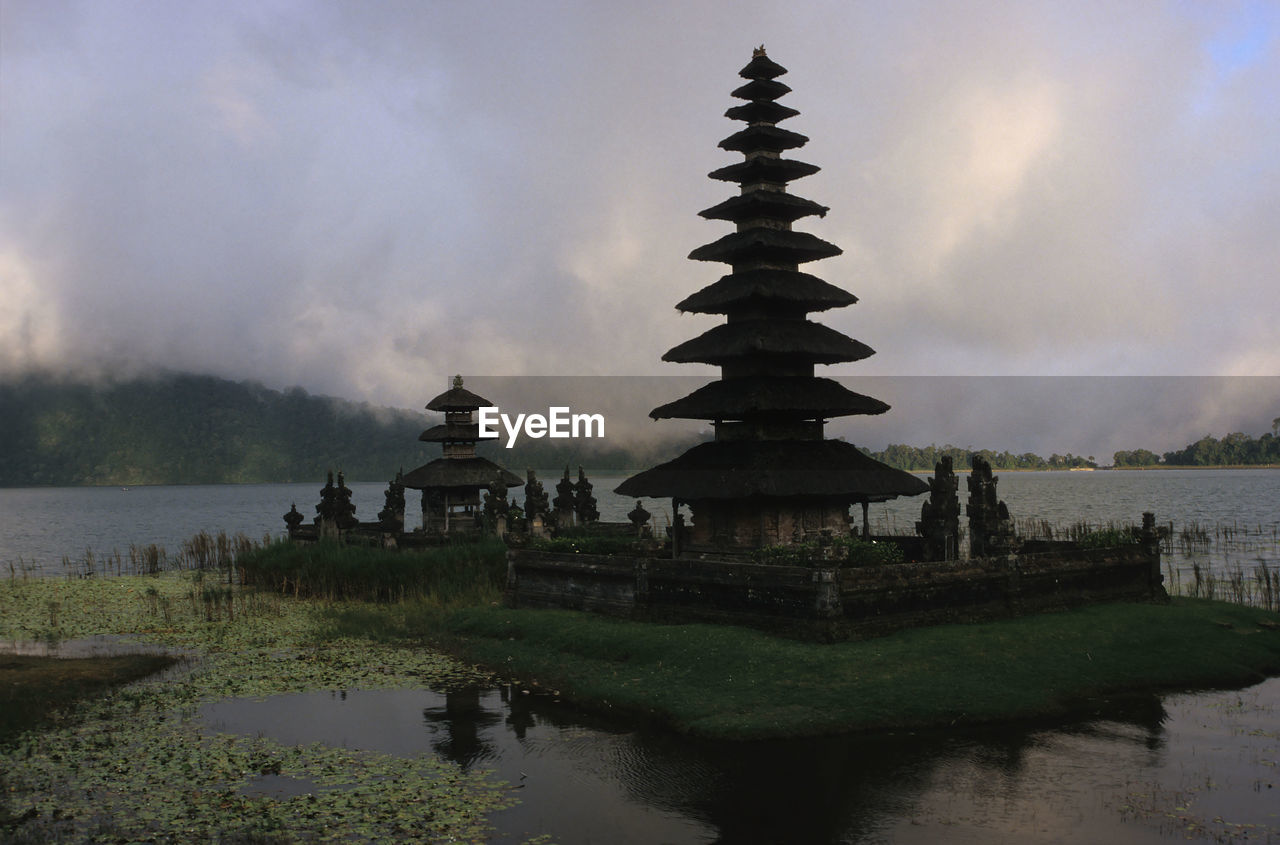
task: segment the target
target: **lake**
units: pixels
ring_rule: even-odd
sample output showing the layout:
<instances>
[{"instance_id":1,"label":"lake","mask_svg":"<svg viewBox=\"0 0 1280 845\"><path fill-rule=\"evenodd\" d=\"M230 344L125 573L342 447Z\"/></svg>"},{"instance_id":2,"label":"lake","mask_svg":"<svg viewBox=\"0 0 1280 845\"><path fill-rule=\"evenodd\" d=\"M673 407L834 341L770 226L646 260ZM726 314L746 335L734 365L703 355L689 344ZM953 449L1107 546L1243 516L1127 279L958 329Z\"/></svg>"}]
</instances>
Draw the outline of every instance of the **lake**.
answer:
<instances>
[{"instance_id":1,"label":"lake","mask_svg":"<svg viewBox=\"0 0 1280 845\"><path fill-rule=\"evenodd\" d=\"M0 488L0 575L11 567L39 574L62 574L64 556L74 565L89 551L99 558L117 551L127 556L130 545L158 544L175 553L184 541L200 531L242 533L254 539L284 534L283 514L294 504L310 519L323 482L308 484L153 486L122 488ZM1138 524L1143 511L1153 511L1159 523L1173 526L1175 533L1190 526L1232 529L1233 535L1200 554L1203 565L1252 567L1259 558L1275 565L1280 541L1280 469L1189 470L998 473L998 491L1016 520L1042 520L1061 527L1076 522ZM877 533L911 533L919 514L921 497L871 506L872 530ZM589 472L602 520L623 522L636 501L611 493L628 473ZM350 483L359 519L372 521L384 505L385 483ZM660 530L671 523L670 500L643 500ZM419 496L407 490L407 528L421 525ZM1196 549L1182 550L1171 544L1173 563L1182 568L1196 559ZM538 476L552 497L559 473L540 471ZM968 495L962 475L960 493L962 504ZM523 502L520 487L510 493Z\"/></svg>"},{"instance_id":2,"label":"lake","mask_svg":"<svg viewBox=\"0 0 1280 845\"><path fill-rule=\"evenodd\" d=\"M1092 702L1088 712L1067 722L755 743L712 743L581 712L547 695L501 686L442 694L428 690L336 690L263 699L232 699L206 704L197 715L205 731L268 737L287 744L314 742L393 753L442 755L466 767L492 769L518 789L520 804L493 817L501 841L520 842L545 833L558 843L948 842L973 843L1280 841L1280 678L1244 690L1136 696ZM0 490L0 567L53 575L63 571L62 560L126 550L132 544L159 543L173 550L199 530L278 536L291 503L312 514L321 484ZM1194 524L1232 540L1206 560L1212 566L1249 565L1256 559L1275 563L1280 470L1189 470L1185 471L1003 473L998 490L1015 517L1055 523L1137 521L1145 509L1178 530ZM620 520L635 502L610 493L623 474L591 475L604 520ZM908 530L918 511L920 500L872 508L876 530ZM384 484L351 484L360 517L368 519L382 507ZM291 794L306 786L266 775L248 788L258 794ZM669 516L669 502L644 503L660 519ZM1173 551L1179 562L1193 561L1198 551ZM549 490L557 477L541 476Z\"/></svg>"},{"instance_id":3,"label":"lake","mask_svg":"<svg viewBox=\"0 0 1280 845\"><path fill-rule=\"evenodd\" d=\"M232 700L206 705L199 713L206 731L261 736L289 745L319 742L394 754L438 754L468 767L488 769L517 788L521 803L492 817L501 842L521 842L541 834L558 843L674 843L1153 843L1190 840L1272 842L1280 838L1280 678L1245 690L1099 701L1091 717L1053 726L1033 725L748 743L702 741L583 714L551 698L508 686L443 695L424 690L344 691ZM268 776L246 792L284 796L303 785Z\"/></svg>"}]
</instances>

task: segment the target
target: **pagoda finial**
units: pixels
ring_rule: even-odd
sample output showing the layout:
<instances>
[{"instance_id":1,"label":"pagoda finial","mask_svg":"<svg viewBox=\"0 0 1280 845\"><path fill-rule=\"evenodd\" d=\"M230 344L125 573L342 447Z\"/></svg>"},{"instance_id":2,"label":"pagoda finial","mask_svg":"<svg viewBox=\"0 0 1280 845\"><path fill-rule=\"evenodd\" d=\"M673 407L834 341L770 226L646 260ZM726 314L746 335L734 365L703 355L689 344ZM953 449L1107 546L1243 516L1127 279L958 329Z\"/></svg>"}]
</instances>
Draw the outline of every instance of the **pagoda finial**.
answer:
<instances>
[{"instance_id":1,"label":"pagoda finial","mask_svg":"<svg viewBox=\"0 0 1280 845\"><path fill-rule=\"evenodd\" d=\"M762 44L758 47L753 49L753 58L762 57L767 55L765 47L766 45Z\"/></svg>"},{"instance_id":2,"label":"pagoda finial","mask_svg":"<svg viewBox=\"0 0 1280 845\"><path fill-rule=\"evenodd\" d=\"M453 383L452 384L453 388L461 388L463 385L463 379L460 374L456 374L453 379Z\"/></svg>"}]
</instances>

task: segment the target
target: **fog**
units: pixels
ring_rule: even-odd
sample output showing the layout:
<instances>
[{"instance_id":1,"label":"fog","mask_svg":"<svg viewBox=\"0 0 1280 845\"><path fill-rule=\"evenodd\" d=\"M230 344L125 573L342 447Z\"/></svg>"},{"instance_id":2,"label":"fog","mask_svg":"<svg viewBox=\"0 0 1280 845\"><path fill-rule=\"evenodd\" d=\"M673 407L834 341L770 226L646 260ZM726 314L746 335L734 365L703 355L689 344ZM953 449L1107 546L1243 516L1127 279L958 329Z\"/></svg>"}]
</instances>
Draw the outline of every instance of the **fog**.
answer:
<instances>
[{"instance_id":1,"label":"fog","mask_svg":"<svg viewBox=\"0 0 1280 845\"><path fill-rule=\"evenodd\" d=\"M2 0L0 33L0 374L36 370L117 377L167 367L403 407L421 407L454 372L494 376L690 376L713 370L660 363L662 353L717 322L674 312L673 305L725 271L684 257L728 230L695 215L734 190L705 174L736 159L715 146L738 126L722 116L755 45L789 69L786 103L802 112L784 125L813 139L793 156L824 168L791 188L832 210L799 226L843 247L845 253L805 268L858 295L860 303L818 318L878 350L874 357L823 374L859 378L1034 376L998 403L935 399L934 389L888 388L894 410L881 419L856 421L855 441L953 442L1020 450L1055 425L1053 450L1099 453L1149 444L1153 425L1170 449L1206 433L1263 432L1280 410L1276 395L1229 387L1127 396L1152 377L1280 375L1275 268L1280 267L1280 11L1274 4L667 2L628 4L573 2L85 2ZM1096 379L1108 389L1086 392L1050 377ZM1048 421L1010 415L1016 408L1045 408ZM1014 401L1031 383L1047 397Z\"/></svg>"}]
</instances>

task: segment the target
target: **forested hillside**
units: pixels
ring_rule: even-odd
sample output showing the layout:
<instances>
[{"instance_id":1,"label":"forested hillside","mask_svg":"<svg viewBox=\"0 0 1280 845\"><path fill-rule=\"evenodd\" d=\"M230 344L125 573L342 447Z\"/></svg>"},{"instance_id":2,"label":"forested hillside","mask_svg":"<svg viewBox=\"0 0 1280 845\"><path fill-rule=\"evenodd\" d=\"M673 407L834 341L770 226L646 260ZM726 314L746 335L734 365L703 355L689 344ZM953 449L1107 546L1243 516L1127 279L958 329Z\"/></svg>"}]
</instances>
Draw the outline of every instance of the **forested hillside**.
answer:
<instances>
[{"instance_id":1,"label":"forested hillside","mask_svg":"<svg viewBox=\"0 0 1280 845\"><path fill-rule=\"evenodd\" d=\"M207 376L167 375L162 377L95 386L32 376L0 383L0 486L57 485L123 485L153 483L217 483L322 480L327 469L342 469L353 481L390 479L399 467L411 468L425 461L428 447L416 440L426 421L426 416L310 395L301 389L274 391L253 383L238 383Z\"/></svg>"},{"instance_id":2,"label":"forested hillside","mask_svg":"<svg viewBox=\"0 0 1280 845\"><path fill-rule=\"evenodd\" d=\"M309 394L300 387L281 392L250 382L235 382L208 376L172 374L153 378L93 385L33 375L0 382L0 486L169 484L173 483L322 482L328 470L342 470L351 481L383 481L441 455L439 446L416 440L424 428L441 421L438 414L384 408ZM544 470L584 465L590 469L639 469L677 456L707 432L640 451L579 441L523 440L509 451L496 441L480 444L478 451L521 475L528 466ZM1162 456L1143 449L1114 453L1115 466L1178 466L1280 463L1279 418L1272 431L1255 438L1232 433L1219 440L1209 437ZM1093 456L1017 454L946 446L919 447L894 444L881 451L863 450L880 460L902 469L931 471L939 458L950 453L957 471L970 468L972 453L984 456L995 469L1059 469L1096 465Z\"/></svg>"},{"instance_id":3,"label":"forested hillside","mask_svg":"<svg viewBox=\"0 0 1280 845\"><path fill-rule=\"evenodd\" d=\"M329 470L342 470L351 481L381 481L440 456L440 446L416 440L423 429L442 420L439 414L383 408L310 394L299 388L279 392L251 382L235 382L208 376L175 374L95 386L34 375L0 382L0 487L59 485L113 485L322 481ZM688 438L642 453L574 441L525 440L509 451L497 442L481 443L477 451L523 475L525 468L557 468L632 469L670 458L693 444Z\"/></svg>"}]
</instances>

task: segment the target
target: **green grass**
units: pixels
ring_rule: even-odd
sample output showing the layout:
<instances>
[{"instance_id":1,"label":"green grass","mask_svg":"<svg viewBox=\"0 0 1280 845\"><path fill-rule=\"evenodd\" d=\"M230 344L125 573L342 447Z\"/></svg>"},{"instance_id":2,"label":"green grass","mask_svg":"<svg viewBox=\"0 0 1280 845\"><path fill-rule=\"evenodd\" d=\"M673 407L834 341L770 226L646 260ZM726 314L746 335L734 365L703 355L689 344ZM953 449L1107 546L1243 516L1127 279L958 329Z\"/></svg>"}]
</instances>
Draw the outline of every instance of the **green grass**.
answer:
<instances>
[{"instance_id":1,"label":"green grass","mask_svg":"<svg viewBox=\"0 0 1280 845\"><path fill-rule=\"evenodd\" d=\"M514 610L490 606L447 611L403 605L390 614L364 607L330 612L330 632L431 640L464 658L544 688L552 688L583 705L653 718L684 732L710 737L743 739L1043 718L1082 709L1097 697L1133 692L1248 684L1280 671L1280 631L1275 630L1276 613L1222 603L1178 598L1171 605L1113 604L989 623L922 628L872 640L831 645L807 643L728 626L644 624L566 611Z\"/></svg>"}]
</instances>

